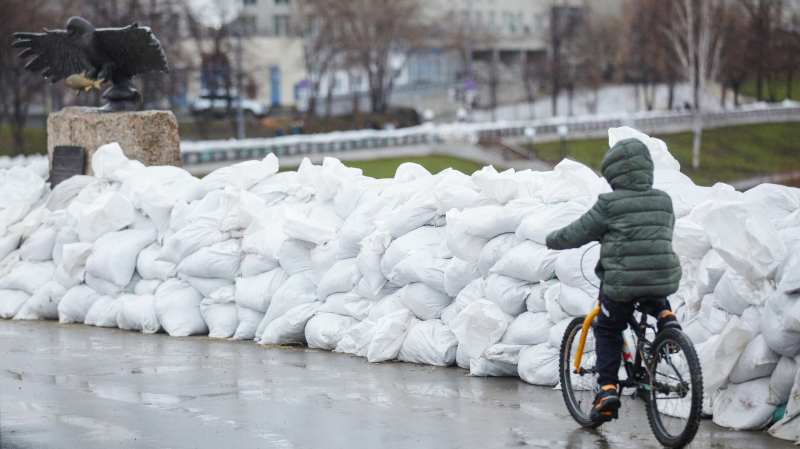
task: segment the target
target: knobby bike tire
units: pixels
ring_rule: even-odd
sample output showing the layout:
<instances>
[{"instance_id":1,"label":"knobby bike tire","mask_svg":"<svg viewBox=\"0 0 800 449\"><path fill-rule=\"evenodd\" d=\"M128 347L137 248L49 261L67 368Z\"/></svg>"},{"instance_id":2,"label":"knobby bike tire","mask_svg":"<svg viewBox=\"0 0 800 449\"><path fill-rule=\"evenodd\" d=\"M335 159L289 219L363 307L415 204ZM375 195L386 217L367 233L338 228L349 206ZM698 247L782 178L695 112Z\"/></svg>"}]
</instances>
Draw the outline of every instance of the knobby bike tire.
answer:
<instances>
[{"instance_id":1,"label":"knobby bike tire","mask_svg":"<svg viewBox=\"0 0 800 449\"><path fill-rule=\"evenodd\" d=\"M585 414L574 406L576 400L570 377L570 373L574 368L570 357L574 340L582 328L585 317L580 317L574 319L567 327L562 341L560 351L559 366L562 395L568 410L570 414L577 423L586 428L598 428L603 422L595 422L589 418L589 414Z\"/></svg>"},{"instance_id":2,"label":"knobby bike tire","mask_svg":"<svg viewBox=\"0 0 800 449\"><path fill-rule=\"evenodd\" d=\"M657 349L666 340L670 340L677 344L685 355L689 370L692 393L690 413L684 430L677 436L667 435L659 426L660 419L658 410L655 390L650 390L650 399L646 404L648 419L651 429L659 442L666 447L673 448L681 448L691 443L699 427L702 409L703 383L700 361L693 345L687 336L681 331L677 329L666 329L658 333L651 347ZM656 371L657 363L656 351L653 351L653 356L649 362L651 372Z\"/></svg>"}]
</instances>

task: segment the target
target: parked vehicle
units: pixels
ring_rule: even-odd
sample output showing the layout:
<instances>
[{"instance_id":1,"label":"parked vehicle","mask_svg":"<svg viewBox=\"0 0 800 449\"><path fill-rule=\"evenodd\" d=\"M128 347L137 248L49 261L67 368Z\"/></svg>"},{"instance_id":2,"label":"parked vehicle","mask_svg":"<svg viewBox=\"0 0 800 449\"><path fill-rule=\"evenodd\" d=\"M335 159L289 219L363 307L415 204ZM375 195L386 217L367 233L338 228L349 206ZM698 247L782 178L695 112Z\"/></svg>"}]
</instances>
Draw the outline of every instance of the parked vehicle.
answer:
<instances>
[{"instance_id":1,"label":"parked vehicle","mask_svg":"<svg viewBox=\"0 0 800 449\"><path fill-rule=\"evenodd\" d=\"M218 117L224 117L230 114L236 114L238 103L240 97L237 91L233 90L218 89L217 91L205 90L201 91L200 95L196 97L192 104L192 111L193 115L208 114ZM246 98L242 99L242 107L246 115L251 115L255 117L264 117L268 115L269 111L269 107L260 101Z\"/></svg>"}]
</instances>

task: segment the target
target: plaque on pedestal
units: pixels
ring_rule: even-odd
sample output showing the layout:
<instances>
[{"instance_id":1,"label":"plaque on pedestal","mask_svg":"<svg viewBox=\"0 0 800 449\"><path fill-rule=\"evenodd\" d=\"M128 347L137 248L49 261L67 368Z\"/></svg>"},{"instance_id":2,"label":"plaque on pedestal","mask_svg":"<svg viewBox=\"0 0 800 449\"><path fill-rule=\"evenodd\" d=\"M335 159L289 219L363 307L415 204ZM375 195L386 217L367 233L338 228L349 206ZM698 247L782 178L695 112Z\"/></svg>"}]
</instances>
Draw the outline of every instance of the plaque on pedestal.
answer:
<instances>
[{"instance_id":1,"label":"plaque on pedestal","mask_svg":"<svg viewBox=\"0 0 800 449\"><path fill-rule=\"evenodd\" d=\"M52 162L52 168L50 174L51 188L55 188L59 183L76 175L81 175L85 174L84 168L85 166L85 152L83 147L77 146L56 146L53 151Z\"/></svg>"}]
</instances>

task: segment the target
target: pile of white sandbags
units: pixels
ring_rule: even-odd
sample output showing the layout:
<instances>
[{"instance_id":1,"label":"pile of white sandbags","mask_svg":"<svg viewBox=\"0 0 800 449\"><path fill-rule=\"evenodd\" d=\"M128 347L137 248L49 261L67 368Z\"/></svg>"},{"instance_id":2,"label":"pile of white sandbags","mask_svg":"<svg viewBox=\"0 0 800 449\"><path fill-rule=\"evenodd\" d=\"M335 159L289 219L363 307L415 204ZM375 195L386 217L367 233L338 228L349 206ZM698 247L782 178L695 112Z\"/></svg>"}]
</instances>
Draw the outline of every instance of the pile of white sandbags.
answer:
<instances>
[{"instance_id":1,"label":"pile of white sandbags","mask_svg":"<svg viewBox=\"0 0 800 449\"><path fill-rule=\"evenodd\" d=\"M225 167L199 179L176 167L146 167L125 157L117 144L101 146L91 162L96 175L73 177L50 192L40 164L0 171L0 317L20 319L50 319L153 333L163 330L173 336L206 335L216 338L251 339L264 344L296 344L359 355L371 362L395 360L443 366L458 365L476 376L518 376L532 384L554 386L558 383L558 352L567 324L594 308L600 283L594 271L601 252L597 242L564 252L546 249L545 236L582 216L610 186L590 168L566 159L550 172L480 170L470 176L450 169L434 175L415 163L401 164L394 178L374 180L330 157L317 167L305 159L297 171L279 173L275 156ZM787 405L785 418L771 430L775 436L800 441L800 407L797 400L800 342L800 190L765 184L743 194L724 184L701 188L684 176L663 143L629 128L610 129L610 145L629 137L639 138L649 147L656 166L655 186L670 194L677 216L673 243L685 271L679 291L668 299L701 356L705 383L705 409L719 425L740 429L764 428L778 406Z\"/></svg>"}]
</instances>

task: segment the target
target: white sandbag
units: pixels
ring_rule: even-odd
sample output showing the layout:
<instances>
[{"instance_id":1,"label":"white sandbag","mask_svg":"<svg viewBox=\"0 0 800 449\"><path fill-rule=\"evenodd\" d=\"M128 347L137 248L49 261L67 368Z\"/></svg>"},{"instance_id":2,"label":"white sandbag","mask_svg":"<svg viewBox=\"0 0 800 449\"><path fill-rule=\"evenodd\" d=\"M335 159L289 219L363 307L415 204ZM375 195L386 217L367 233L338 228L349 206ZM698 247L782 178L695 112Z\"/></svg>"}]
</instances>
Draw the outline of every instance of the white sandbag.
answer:
<instances>
[{"instance_id":1,"label":"white sandbag","mask_svg":"<svg viewBox=\"0 0 800 449\"><path fill-rule=\"evenodd\" d=\"M600 245L596 243L590 243L579 248L564 251L557 254L557 259L555 265L555 275L562 283L582 290L588 293L595 297L600 285L600 281L595 272L595 268L600 258Z\"/></svg>"},{"instance_id":2,"label":"white sandbag","mask_svg":"<svg viewBox=\"0 0 800 449\"><path fill-rule=\"evenodd\" d=\"M788 217L800 210L800 189L792 187L785 186L767 183L762 183L743 193L742 200L759 205L767 212L769 219L776 228L780 229L793 226L781 226ZM792 224L797 227L800 223L789 221L786 225Z\"/></svg>"},{"instance_id":3,"label":"white sandbag","mask_svg":"<svg viewBox=\"0 0 800 449\"><path fill-rule=\"evenodd\" d=\"M368 300L354 293L337 293L332 295L328 296L326 300L320 309L320 313L333 313L345 316L349 316L361 321L368 317L371 309L376 305L376 302Z\"/></svg>"},{"instance_id":4,"label":"white sandbag","mask_svg":"<svg viewBox=\"0 0 800 449\"><path fill-rule=\"evenodd\" d=\"M266 313L241 306L237 304L237 315L239 323L235 333L232 338L234 340L252 340L255 338L257 330Z\"/></svg>"},{"instance_id":5,"label":"white sandbag","mask_svg":"<svg viewBox=\"0 0 800 449\"><path fill-rule=\"evenodd\" d=\"M356 259L356 264L363 278L359 282L361 288L368 291L371 294L376 294L388 281L381 268L382 255L365 247L359 253Z\"/></svg>"},{"instance_id":6,"label":"white sandbag","mask_svg":"<svg viewBox=\"0 0 800 449\"><path fill-rule=\"evenodd\" d=\"M485 206L459 211L454 209L447 212L446 219L448 224L445 239L446 244L449 250L457 257L471 263L476 263L481 252L490 239L504 232L500 232L490 237L485 237L475 236L470 233L471 228L479 222L496 213L503 208L495 206Z\"/></svg>"},{"instance_id":7,"label":"white sandbag","mask_svg":"<svg viewBox=\"0 0 800 449\"><path fill-rule=\"evenodd\" d=\"M294 209L286 209L286 222L283 228L283 232L290 238L312 243L316 245L320 245L330 241L335 237L341 226L341 218L337 224L313 219L300 213Z\"/></svg>"},{"instance_id":8,"label":"white sandbag","mask_svg":"<svg viewBox=\"0 0 800 449\"><path fill-rule=\"evenodd\" d=\"M212 226L221 231L228 231L238 233L242 232L254 221L256 212L265 207L265 203L257 196L246 191L232 187L226 187L225 189L212 191L193 206L185 218L188 223L192 223L200 221L206 221Z\"/></svg>"},{"instance_id":9,"label":"white sandbag","mask_svg":"<svg viewBox=\"0 0 800 449\"><path fill-rule=\"evenodd\" d=\"M88 257L86 264L87 274L106 280L118 286L126 286L130 281L136 269L137 259L142 250L155 242L156 238L155 233L137 230L124 230L107 234L97 239L91 256Z\"/></svg>"},{"instance_id":10,"label":"white sandbag","mask_svg":"<svg viewBox=\"0 0 800 449\"><path fill-rule=\"evenodd\" d=\"M774 371L781 357L780 355L770 349L767 345L763 335L759 335L748 343L731 372L729 378L731 383L738 384L764 377L769 377Z\"/></svg>"},{"instance_id":11,"label":"white sandbag","mask_svg":"<svg viewBox=\"0 0 800 449\"><path fill-rule=\"evenodd\" d=\"M234 335L239 324L238 315L234 294L235 290L235 286L227 286L213 293L208 297L203 299L200 304L200 312L209 330L208 336L212 338L229 338Z\"/></svg>"},{"instance_id":12,"label":"white sandbag","mask_svg":"<svg viewBox=\"0 0 800 449\"><path fill-rule=\"evenodd\" d=\"M321 280L328 271L340 260L345 260L345 258L339 258L339 240L338 237L322 245L318 245L310 252L313 270L316 278ZM355 263L357 254L350 258Z\"/></svg>"},{"instance_id":13,"label":"white sandbag","mask_svg":"<svg viewBox=\"0 0 800 449\"><path fill-rule=\"evenodd\" d=\"M50 281L27 300L13 318L15 320L58 320L58 304L68 290L65 287L54 281ZM4 297L1 293L0 297Z\"/></svg>"},{"instance_id":14,"label":"white sandbag","mask_svg":"<svg viewBox=\"0 0 800 449\"><path fill-rule=\"evenodd\" d=\"M486 281L485 296L488 301L498 305L503 312L508 315L515 316L519 315L527 310L526 303L527 298L531 291L531 284L526 281L492 273Z\"/></svg>"},{"instance_id":15,"label":"white sandbag","mask_svg":"<svg viewBox=\"0 0 800 449\"><path fill-rule=\"evenodd\" d=\"M558 322L573 316L563 310L560 304L560 294L563 284L560 282L556 282L547 286L543 293L543 296L545 300L546 310L553 322Z\"/></svg>"},{"instance_id":16,"label":"white sandbag","mask_svg":"<svg viewBox=\"0 0 800 449\"><path fill-rule=\"evenodd\" d=\"M316 301L316 286L311 278L303 272L289 277L277 291L273 295L265 316L259 326L256 335L259 336L270 322L285 314L289 310L300 305L310 303Z\"/></svg>"},{"instance_id":17,"label":"white sandbag","mask_svg":"<svg viewBox=\"0 0 800 449\"><path fill-rule=\"evenodd\" d=\"M156 279L164 281L176 276L177 270L177 265L169 261L158 260L158 256L162 248L158 243L154 243L140 251L136 263L136 269L144 279Z\"/></svg>"},{"instance_id":18,"label":"white sandbag","mask_svg":"<svg viewBox=\"0 0 800 449\"><path fill-rule=\"evenodd\" d=\"M521 351L518 364L518 375L525 381L531 384L546 386L555 386L559 381L559 349L551 346L547 343L531 346Z\"/></svg>"},{"instance_id":19,"label":"white sandbag","mask_svg":"<svg viewBox=\"0 0 800 449\"><path fill-rule=\"evenodd\" d=\"M241 240L234 239L219 243L200 249L183 260L177 267L178 272L191 276L205 278L210 278L233 279L239 275L241 270L241 264L244 258L244 253L241 248Z\"/></svg>"},{"instance_id":20,"label":"white sandbag","mask_svg":"<svg viewBox=\"0 0 800 449\"><path fill-rule=\"evenodd\" d=\"M594 170L578 162L568 159L563 159L560 163L555 166L552 172L546 174L546 178L541 179L543 184L540 190L537 191L533 194L547 204L566 202L578 198L588 198L592 196L592 188L600 179Z\"/></svg>"},{"instance_id":21,"label":"white sandbag","mask_svg":"<svg viewBox=\"0 0 800 449\"><path fill-rule=\"evenodd\" d=\"M728 266L718 252L712 249L705 254L697 267L696 278L696 282L698 294L702 296L714 292L716 287L720 280L728 269Z\"/></svg>"},{"instance_id":22,"label":"white sandbag","mask_svg":"<svg viewBox=\"0 0 800 449\"><path fill-rule=\"evenodd\" d=\"M800 308L797 307L798 297L786 295L780 292L775 292L766 302L761 315L761 331L770 349L784 356L794 357L800 353L800 316Z\"/></svg>"},{"instance_id":23,"label":"white sandbag","mask_svg":"<svg viewBox=\"0 0 800 449\"><path fill-rule=\"evenodd\" d=\"M506 233L497 236L488 241L482 250L478 259L477 264L482 276L487 277L491 268L510 251L523 241L517 239L514 233Z\"/></svg>"},{"instance_id":24,"label":"white sandbag","mask_svg":"<svg viewBox=\"0 0 800 449\"><path fill-rule=\"evenodd\" d=\"M85 284L103 296L108 296L117 297L125 292L124 288L104 279L96 277L87 273L84 279Z\"/></svg>"},{"instance_id":25,"label":"white sandbag","mask_svg":"<svg viewBox=\"0 0 800 449\"><path fill-rule=\"evenodd\" d=\"M102 296L86 285L79 285L68 290L58 305L58 312L59 322L63 324L78 323L83 323L89 310L95 301Z\"/></svg>"},{"instance_id":26,"label":"white sandbag","mask_svg":"<svg viewBox=\"0 0 800 449\"><path fill-rule=\"evenodd\" d=\"M140 331L144 333L155 333L161 330L161 326L156 315L154 307L155 299L155 295L151 294L145 295L125 295L119 298L120 304L117 316L117 325L120 329Z\"/></svg>"},{"instance_id":27,"label":"white sandbag","mask_svg":"<svg viewBox=\"0 0 800 449\"><path fill-rule=\"evenodd\" d=\"M531 286L531 291L526 299L526 307L527 311L536 313L537 312L546 312L546 302L544 297L544 293L546 290L547 283L536 283ZM557 280L547 281L550 283L557 283Z\"/></svg>"},{"instance_id":28,"label":"white sandbag","mask_svg":"<svg viewBox=\"0 0 800 449\"><path fill-rule=\"evenodd\" d=\"M20 258L24 261L45 261L53 259L53 251L58 233L56 229L51 225L43 225L23 242L20 248ZM10 236L13 240L14 233ZM1 247L3 242L0 242Z\"/></svg>"},{"instance_id":29,"label":"white sandbag","mask_svg":"<svg viewBox=\"0 0 800 449\"><path fill-rule=\"evenodd\" d=\"M130 160L125 156L121 147L117 141L100 146L95 152L92 157L91 166L95 177L109 181L124 182L133 174L144 168L144 164L136 160Z\"/></svg>"},{"instance_id":30,"label":"white sandbag","mask_svg":"<svg viewBox=\"0 0 800 449\"><path fill-rule=\"evenodd\" d=\"M445 292L452 297L456 297L468 284L476 279L481 277L481 273L476 263L470 263L455 257L450 260L444 271L444 282Z\"/></svg>"},{"instance_id":31,"label":"white sandbag","mask_svg":"<svg viewBox=\"0 0 800 449\"><path fill-rule=\"evenodd\" d=\"M360 322L352 317L347 317L331 313L318 313L308 320L305 327L305 336L307 343L310 348L329 350L334 350L336 346L346 332L353 326Z\"/></svg>"},{"instance_id":32,"label":"white sandbag","mask_svg":"<svg viewBox=\"0 0 800 449\"><path fill-rule=\"evenodd\" d=\"M753 430L762 429L771 423L773 414L777 407L766 403L769 393L769 379L765 377L743 383L730 385L714 400L713 422L720 426L737 430Z\"/></svg>"},{"instance_id":33,"label":"white sandbag","mask_svg":"<svg viewBox=\"0 0 800 449\"><path fill-rule=\"evenodd\" d=\"M518 377L518 365L504 362L490 360L485 358L478 359L469 359L469 370L471 376L480 377Z\"/></svg>"},{"instance_id":34,"label":"white sandbag","mask_svg":"<svg viewBox=\"0 0 800 449\"><path fill-rule=\"evenodd\" d=\"M30 295L35 294L37 290L49 282L53 278L55 271L55 266L52 261L42 262L27 262L21 261L13 266L10 272L0 280L0 290L20 290L24 291Z\"/></svg>"},{"instance_id":35,"label":"white sandbag","mask_svg":"<svg viewBox=\"0 0 800 449\"><path fill-rule=\"evenodd\" d=\"M440 317L443 309L452 303L452 298L448 295L421 283L413 283L403 287L400 291L400 301L402 305L413 313L418 318L424 320L434 319Z\"/></svg>"},{"instance_id":36,"label":"white sandbag","mask_svg":"<svg viewBox=\"0 0 800 449\"><path fill-rule=\"evenodd\" d=\"M232 234L228 231L220 231L213 220L204 220L202 219L185 226L170 236L164 238L163 247L159 253L157 260L161 260L177 264L181 263L185 258L201 249L230 239Z\"/></svg>"},{"instance_id":37,"label":"white sandbag","mask_svg":"<svg viewBox=\"0 0 800 449\"><path fill-rule=\"evenodd\" d=\"M732 201L724 201L716 204L708 214L703 224L704 229L710 238L712 246L728 264L739 274L749 279L767 278L772 276L779 263L786 256L787 250L767 215L763 207L755 204Z\"/></svg>"},{"instance_id":38,"label":"white sandbag","mask_svg":"<svg viewBox=\"0 0 800 449\"><path fill-rule=\"evenodd\" d=\"M448 326L456 336L459 342L459 346L468 357L475 359L481 358L488 347L500 341L509 325L514 318L504 313L498 305L486 300L478 300L469 305L450 322Z\"/></svg>"},{"instance_id":39,"label":"white sandbag","mask_svg":"<svg viewBox=\"0 0 800 449\"><path fill-rule=\"evenodd\" d=\"M173 336L208 335L208 328L200 311L200 304L204 296L188 283L177 279L171 279L163 284L155 294L154 309L158 321L167 333Z\"/></svg>"},{"instance_id":40,"label":"white sandbag","mask_svg":"<svg viewBox=\"0 0 800 449\"><path fill-rule=\"evenodd\" d=\"M236 303L240 306L263 312L266 312L275 293L289 278L289 277L282 268L278 267L268 272L255 276L247 278L236 278Z\"/></svg>"},{"instance_id":41,"label":"white sandbag","mask_svg":"<svg viewBox=\"0 0 800 449\"><path fill-rule=\"evenodd\" d=\"M727 312L739 315L748 307L752 305L758 306L762 306L767 299L772 295L775 290L772 284L768 281L764 279L750 280L738 274L733 269L727 269L724 274L716 285L714 292L715 301L718 306Z\"/></svg>"},{"instance_id":42,"label":"white sandbag","mask_svg":"<svg viewBox=\"0 0 800 449\"><path fill-rule=\"evenodd\" d=\"M441 318L445 324L449 324L451 320L457 316L461 311L474 302L485 298L486 281L480 277L474 280L463 289L459 293L453 303L447 307L442 311Z\"/></svg>"},{"instance_id":43,"label":"white sandbag","mask_svg":"<svg viewBox=\"0 0 800 449\"><path fill-rule=\"evenodd\" d=\"M494 274L501 274L507 276L532 282L546 281L553 278L555 274L555 266L560 252L550 250L540 244L530 241L526 241L512 249L500 260L493 267L490 272Z\"/></svg>"},{"instance_id":44,"label":"white sandbag","mask_svg":"<svg viewBox=\"0 0 800 449\"><path fill-rule=\"evenodd\" d=\"M368 319L376 323L380 318L400 310L407 310L402 304L400 298L401 292L400 290L379 300L376 303L370 310L368 315Z\"/></svg>"},{"instance_id":45,"label":"white sandbag","mask_svg":"<svg viewBox=\"0 0 800 449\"><path fill-rule=\"evenodd\" d=\"M456 353L456 365L460 368L470 370L471 359L463 347L460 344ZM487 359L482 359L485 360Z\"/></svg>"},{"instance_id":46,"label":"white sandbag","mask_svg":"<svg viewBox=\"0 0 800 449\"><path fill-rule=\"evenodd\" d=\"M330 295L337 293L343 293L351 291L362 277L357 265L356 264L356 258L340 260L334 264L320 280L317 292L317 299L323 301Z\"/></svg>"},{"instance_id":47,"label":"white sandbag","mask_svg":"<svg viewBox=\"0 0 800 449\"><path fill-rule=\"evenodd\" d=\"M718 307L714 294L709 294L704 297L699 314L697 316L697 321L705 328L715 335L721 333L731 318L734 315Z\"/></svg>"},{"instance_id":48,"label":"white sandbag","mask_svg":"<svg viewBox=\"0 0 800 449\"><path fill-rule=\"evenodd\" d=\"M674 226L672 243L674 252L680 257L701 258L712 248L710 240L701 224L697 223L687 217L677 219Z\"/></svg>"},{"instance_id":49,"label":"white sandbag","mask_svg":"<svg viewBox=\"0 0 800 449\"><path fill-rule=\"evenodd\" d=\"M560 229L568 225L582 216L589 208L588 204L577 200L572 200L567 202L551 204L531 215L522 222L516 232L517 237L534 241L542 245L546 244L546 236L550 233Z\"/></svg>"},{"instance_id":50,"label":"white sandbag","mask_svg":"<svg viewBox=\"0 0 800 449\"><path fill-rule=\"evenodd\" d=\"M118 313L121 306L121 298L119 299L113 298L109 296L103 296L96 300L92 305L86 314L84 324L100 327L109 327L114 328L118 327L117 322Z\"/></svg>"},{"instance_id":51,"label":"white sandbag","mask_svg":"<svg viewBox=\"0 0 800 449\"><path fill-rule=\"evenodd\" d=\"M570 317L562 320L552 326L549 331L548 338L548 342L550 346L556 348L560 348L563 341L564 336L569 325L575 318Z\"/></svg>"},{"instance_id":52,"label":"white sandbag","mask_svg":"<svg viewBox=\"0 0 800 449\"><path fill-rule=\"evenodd\" d=\"M422 226L395 240L391 243L381 259L381 270L387 278L398 263L410 255L423 250L429 247L438 247L444 240L446 231L445 227Z\"/></svg>"},{"instance_id":53,"label":"white sandbag","mask_svg":"<svg viewBox=\"0 0 800 449\"><path fill-rule=\"evenodd\" d=\"M241 266L241 275L246 278L256 276L267 272L279 266L278 262L273 263L255 254L248 254L246 253Z\"/></svg>"},{"instance_id":54,"label":"white sandbag","mask_svg":"<svg viewBox=\"0 0 800 449\"><path fill-rule=\"evenodd\" d=\"M694 345L699 345L709 340L714 334L704 327L699 321L695 319L690 322L691 323L683 325L683 331Z\"/></svg>"},{"instance_id":55,"label":"white sandbag","mask_svg":"<svg viewBox=\"0 0 800 449\"><path fill-rule=\"evenodd\" d=\"M215 292L222 288L234 285L234 280L227 278L204 278L191 276L178 272L178 278L188 283L199 292L204 297L208 297Z\"/></svg>"},{"instance_id":56,"label":"white sandbag","mask_svg":"<svg viewBox=\"0 0 800 449\"><path fill-rule=\"evenodd\" d=\"M534 313L528 312L524 312L516 318L508 327L502 338L502 343L510 345L535 345L548 342L550 329L555 325L550 320L546 312Z\"/></svg>"},{"instance_id":57,"label":"white sandbag","mask_svg":"<svg viewBox=\"0 0 800 449\"><path fill-rule=\"evenodd\" d=\"M791 357L782 356L776 366L770 377L769 388L769 396L767 403L778 406L780 406L788 403L797 371L797 362L795 358Z\"/></svg>"},{"instance_id":58,"label":"white sandbag","mask_svg":"<svg viewBox=\"0 0 800 449\"><path fill-rule=\"evenodd\" d=\"M313 271L313 266L311 256L311 251L314 247L314 244L296 239L287 239L281 245L279 252L279 258L280 264L284 271L290 276L309 271Z\"/></svg>"},{"instance_id":59,"label":"white sandbag","mask_svg":"<svg viewBox=\"0 0 800 449\"><path fill-rule=\"evenodd\" d=\"M367 353L367 358L370 363L376 363L395 359L400 351L403 342L413 324L418 321L410 311L404 309L396 311L377 320L376 324L373 330L374 335L369 346Z\"/></svg>"},{"instance_id":60,"label":"white sandbag","mask_svg":"<svg viewBox=\"0 0 800 449\"><path fill-rule=\"evenodd\" d=\"M5 319L11 319L21 310L23 306L31 297L30 293L20 290L0 289L0 318Z\"/></svg>"},{"instance_id":61,"label":"white sandbag","mask_svg":"<svg viewBox=\"0 0 800 449\"><path fill-rule=\"evenodd\" d=\"M704 391L714 391L725 385L731 372L739 357L747 345L757 334L757 330L751 329L736 316L732 316L728 323L718 338L713 341L709 340L698 352L702 370Z\"/></svg>"},{"instance_id":62,"label":"white sandbag","mask_svg":"<svg viewBox=\"0 0 800 449\"><path fill-rule=\"evenodd\" d=\"M567 285L562 282L560 286L559 297L559 305L562 310L568 314L577 317L586 316L597 306L597 298L589 295L583 290Z\"/></svg>"},{"instance_id":63,"label":"white sandbag","mask_svg":"<svg viewBox=\"0 0 800 449\"><path fill-rule=\"evenodd\" d=\"M800 248L792 248L789 252L788 256L781 262L776 271L775 280L778 290L788 294L800 293Z\"/></svg>"},{"instance_id":64,"label":"white sandbag","mask_svg":"<svg viewBox=\"0 0 800 449\"><path fill-rule=\"evenodd\" d=\"M0 238L0 260L4 259L10 254L14 251L18 249L21 238L21 235L18 233L10 233Z\"/></svg>"},{"instance_id":65,"label":"white sandbag","mask_svg":"<svg viewBox=\"0 0 800 449\"><path fill-rule=\"evenodd\" d=\"M376 324L375 322L367 319L350 328L340 340L335 349L335 351L349 354L358 354L364 347L368 348L371 338L367 341L362 341L367 334L370 333Z\"/></svg>"},{"instance_id":66,"label":"white sandbag","mask_svg":"<svg viewBox=\"0 0 800 449\"><path fill-rule=\"evenodd\" d=\"M313 316L317 314L322 303L318 302L308 303L293 308L288 311L282 316L269 323L262 334L260 340L260 344L283 344L306 343L305 332L306 324Z\"/></svg>"},{"instance_id":67,"label":"white sandbag","mask_svg":"<svg viewBox=\"0 0 800 449\"><path fill-rule=\"evenodd\" d=\"M439 320L420 321L412 325L402 344L397 359L407 362L439 366L452 366L455 362L458 341L453 333Z\"/></svg>"},{"instance_id":68,"label":"white sandbag","mask_svg":"<svg viewBox=\"0 0 800 449\"><path fill-rule=\"evenodd\" d=\"M422 283L442 293L446 293L446 289L444 283L444 273L449 264L449 260L437 257L435 249L431 247L408 256L397 264L387 278L391 282L398 285L403 286L413 283Z\"/></svg>"},{"instance_id":69,"label":"white sandbag","mask_svg":"<svg viewBox=\"0 0 800 449\"><path fill-rule=\"evenodd\" d=\"M518 198L519 194L518 184L514 177L515 172L513 168L499 173L490 165L472 174L472 180L480 189L482 193L495 200L500 204L504 204L514 199Z\"/></svg>"},{"instance_id":70,"label":"white sandbag","mask_svg":"<svg viewBox=\"0 0 800 449\"><path fill-rule=\"evenodd\" d=\"M130 200L115 192L105 192L88 204L77 201L73 201L66 209L67 222L69 226L76 230L82 242L93 242L103 235L120 230L134 222L134 209Z\"/></svg>"},{"instance_id":71,"label":"white sandbag","mask_svg":"<svg viewBox=\"0 0 800 449\"><path fill-rule=\"evenodd\" d=\"M489 347L484 353L485 358L492 361L503 362L515 365L517 365L521 351L530 345L511 345L502 343L498 343Z\"/></svg>"}]
</instances>

